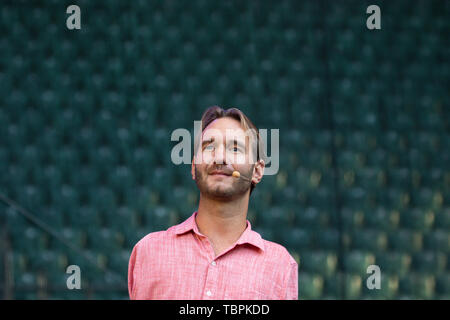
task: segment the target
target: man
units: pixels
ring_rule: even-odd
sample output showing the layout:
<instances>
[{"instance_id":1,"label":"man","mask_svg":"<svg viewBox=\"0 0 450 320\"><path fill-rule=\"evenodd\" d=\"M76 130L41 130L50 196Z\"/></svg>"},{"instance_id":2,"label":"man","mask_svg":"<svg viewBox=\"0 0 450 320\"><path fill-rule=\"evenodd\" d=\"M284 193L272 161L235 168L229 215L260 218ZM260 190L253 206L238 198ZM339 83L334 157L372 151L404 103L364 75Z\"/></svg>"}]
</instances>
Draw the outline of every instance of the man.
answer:
<instances>
[{"instance_id":1,"label":"man","mask_svg":"<svg viewBox=\"0 0 450 320\"><path fill-rule=\"evenodd\" d=\"M197 137L191 172L200 192L198 210L187 220L164 231L150 233L136 244L130 257L128 275L129 294L131 299L212 299L216 300L229 299L298 299L298 265L285 248L278 244L262 239L258 233L251 230L250 222L246 219L250 194L263 177L265 164L262 158L261 142L255 126L240 110L233 108L227 110L214 106L207 109L202 117L202 133Z\"/></svg>"}]
</instances>

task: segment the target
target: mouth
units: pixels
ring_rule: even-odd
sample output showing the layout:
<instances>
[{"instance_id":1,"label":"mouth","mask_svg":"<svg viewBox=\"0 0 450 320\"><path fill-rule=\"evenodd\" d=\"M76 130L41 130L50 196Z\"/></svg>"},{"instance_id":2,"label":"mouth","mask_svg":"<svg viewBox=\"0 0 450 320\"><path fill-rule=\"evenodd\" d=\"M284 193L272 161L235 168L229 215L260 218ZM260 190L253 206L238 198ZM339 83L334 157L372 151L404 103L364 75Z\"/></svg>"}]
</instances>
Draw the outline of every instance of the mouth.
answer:
<instances>
[{"instance_id":1,"label":"mouth","mask_svg":"<svg viewBox=\"0 0 450 320\"><path fill-rule=\"evenodd\" d=\"M213 171L209 174L215 176L230 176L230 174L225 173L227 172L219 171Z\"/></svg>"}]
</instances>

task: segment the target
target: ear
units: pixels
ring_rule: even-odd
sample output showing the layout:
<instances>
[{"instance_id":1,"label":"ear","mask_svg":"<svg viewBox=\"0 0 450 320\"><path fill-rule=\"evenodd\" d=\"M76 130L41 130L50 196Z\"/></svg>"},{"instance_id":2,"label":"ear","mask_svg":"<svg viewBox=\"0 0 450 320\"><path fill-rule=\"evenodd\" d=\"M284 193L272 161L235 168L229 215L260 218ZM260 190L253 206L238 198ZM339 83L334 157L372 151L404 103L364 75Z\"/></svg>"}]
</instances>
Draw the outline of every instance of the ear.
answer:
<instances>
[{"instance_id":1,"label":"ear","mask_svg":"<svg viewBox=\"0 0 450 320\"><path fill-rule=\"evenodd\" d=\"M265 163L264 160L260 159L262 160L258 160L255 165L253 174L252 178L252 182L255 184L259 183L261 180L264 174Z\"/></svg>"},{"instance_id":2,"label":"ear","mask_svg":"<svg viewBox=\"0 0 450 320\"><path fill-rule=\"evenodd\" d=\"M195 180L195 156L194 156L191 163L191 171L192 179Z\"/></svg>"}]
</instances>

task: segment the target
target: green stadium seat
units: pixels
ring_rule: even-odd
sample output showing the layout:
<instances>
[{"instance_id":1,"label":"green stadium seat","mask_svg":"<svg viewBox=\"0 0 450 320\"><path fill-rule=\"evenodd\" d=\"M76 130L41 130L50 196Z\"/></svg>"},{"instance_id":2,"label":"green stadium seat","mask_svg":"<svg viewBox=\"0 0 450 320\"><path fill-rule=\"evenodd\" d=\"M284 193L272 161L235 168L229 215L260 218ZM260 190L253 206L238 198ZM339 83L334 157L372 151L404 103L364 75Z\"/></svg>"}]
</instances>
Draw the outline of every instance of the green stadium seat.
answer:
<instances>
[{"instance_id":1,"label":"green stadium seat","mask_svg":"<svg viewBox=\"0 0 450 320\"><path fill-rule=\"evenodd\" d=\"M109 214L116 211L117 205L117 201L116 196L113 191L109 188L104 186L97 186L94 193L93 187L90 188L89 193L88 204L96 208L100 214L105 215Z\"/></svg>"},{"instance_id":2,"label":"green stadium seat","mask_svg":"<svg viewBox=\"0 0 450 320\"><path fill-rule=\"evenodd\" d=\"M443 296L444 300L447 295L448 298L448 294L450 291L450 273L448 272L446 272L436 277L436 293L437 293Z\"/></svg>"},{"instance_id":3,"label":"green stadium seat","mask_svg":"<svg viewBox=\"0 0 450 320\"><path fill-rule=\"evenodd\" d=\"M125 244L126 242L128 248L133 248L135 244L143 238L150 233L154 231L154 230L145 227L141 227L137 229L128 229L125 233Z\"/></svg>"},{"instance_id":4,"label":"green stadium seat","mask_svg":"<svg viewBox=\"0 0 450 320\"><path fill-rule=\"evenodd\" d=\"M382 271L392 275L405 276L410 272L411 268L412 258L410 254L393 251L384 251L386 252L381 252L376 255L376 263Z\"/></svg>"},{"instance_id":5,"label":"green stadium seat","mask_svg":"<svg viewBox=\"0 0 450 320\"><path fill-rule=\"evenodd\" d=\"M64 215L62 211L54 207L56 206L49 206L50 204L47 206L42 207L42 209L39 209L39 215L43 221L52 228L58 230L63 227L65 223L65 219Z\"/></svg>"},{"instance_id":6,"label":"green stadium seat","mask_svg":"<svg viewBox=\"0 0 450 320\"><path fill-rule=\"evenodd\" d=\"M30 272L26 272L21 274L17 274L17 275L14 280L15 286L19 288L19 293L21 290L28 291L36 287L37 285L37 277L34 273Z\"/></svg>"},{"instance_id":7,"label":"green stadium seat","mask_svg":"<svg viewBox=\"0 0 450 320\"><path fill-rule=\"evenodd\" d=\"M171 226L171 222L175 217L174 211L164 206L156 206L150 209L145 212L145 225L148 230L155 231L160 231L165 230Z\"/></svg>"},{"instance_id":8,"label":"green stadium seat","mask_svg":"<svg viewBox=\"0 0 450 320\"><path fill-rule=\"evenodd\" d=\"M402 212L400 219L400 225L406 229L415 230L422 232L426 232L430 230L433 226L434 220L434 213L431 211L426 211L422 209L417 208L413 208L413 209Z\"/></svg>"},{"instance_id":9,"label":"green stadium seat","mask_svg":"<svg viewBox=\"0 0 450 320\"><path fill-rule=\"evenodd\" d=\"M14 234L11 234L12 238L12 243L11 245L14 249L24 253L28 256L32 254L33 252L43 250L48 246L48 235L41 230L31 226L27 226L19 233L15 233L20 230L13 230Z\"/></svg>"},{"instance_id":10,"label":"green stadium seat","mask_svg":"<svg viewBox=\"0 0 450 320\"><path fill-rule=\"evenodd\" d=\"M262 238L266 239L270 241L275 241L278 237L279 236L277 232L272 228L258 223L251 227L262 236Z\"/></svg>"},{"instance_id":11,"label":"green stadium seat","mask_svg":"<svg viewBox=\"0 0 450 320\"><path fill-rule=\"evenodd\" d=\"M323 291L324 281L322 276L316 274L312 274L303 272L299 272L298 278L299 280L299 300L317 299L321 297Z\"/></svg>"},{"instance_id":12,"label":"green stadium seat","mask_svg":"<svg viewBox=\"0 0 450 320\"><path fill-rule=\"evenodd\" d=\"M339 155L338 159L337 159L339 167L343 169L354 169L352 170L358 169L364 167L366 161L364 155L361 153L354 152L346 150L341 152L340 151Z\"/></svg>"},{"instance_id":13,"label":"green stadium seat","mask_svg":"<svg viewBox=\"0 0 450 320\"><path fill-rule=\"evenodd\" d=\"M28 220L17 210L15 208L9 207L5 207L7 208L2 208L2 215L4 214L5 227L7 228L6 232L16 235L18 235L23 232L23 231L29 224Z\"/></svg>"},{"instance_id":14,"label":"green stadium seat","mask_svg":"<svg viewBox=\"0 0 450 320\"><path fill-rule=\"evenodd\" d=\"M386 168L386 164L388 160L388 154L385 150L380 148L376 148L366 156L366 163L368 167L375 167Z\"/></svg>"},{"instance_id":15,"label":"green stadium seat","mask_svg":"<svg viewBox=\"0 0 450 320\"><path fill-rule=\"evenodd\" d=\"M432 251L442 252L443 253L448 254L450 250L450 233L442 229L438 229L430 232L424 235L424 239L425 249Z\"/></svg>"},{"instance_id":16,"label":"green stadium seat","mask_svg":"<svg viewBox=\"0 0 450 320\"><path fill-rule=\"evenodd\" d=\"M320 251L316 251L312 252L306 252L299 254L302 262L301 267L302 271L312 273L316 273L321 275L330 277L331 275L335 274L336 269L337 265L337 257L335 253Z\"/></svg>"},{"instance_id":17,"label":"green stadium seat","mask_svg":"<svg viewBox=\"0 0 450 320\"><path fill-rule=\"evenodd\" d=\"M320 232L315 233L313 234L314 242L315 247L316 247L322 250L335 250L337 251L339 249L340 235L338 230L333 228L321 228Z\"/></svg>"},{"instance_id":18,"label":"green stadium seat","mask_svg":"<svg viewBox=\"0 0 450 320\"><path fill-rule=\"evenodd\" d=\"M362 228L354 231L351 236L351 246L353 249L367 251L375 253L382 252L387 249L388 242L388 238L387 234L383 231L367 229Z\"/></svg>"},{"instance_id":19,"label":"green stadium seat","mask_svg":"<svg viewBox=\"0 0 450 320\"><path fill-rule=\"evenodd\" d=\"M111 173L108 180L108 186L112 187L118 192L124 195L125 192L130 189L135 185L135 178L133 172L126 166L117 166Z\"/></svg>"},{"instance_id":20,"label":"green stadium seat","mask_svg":"<svg viewBox=\"0 0 450 320\"><path fill-rule=\"evenodd\" d=\"M391 209L402 211L404 210L408 210L410 205L411 197L410 193L403 188L389 188L389 189L381 191L383 194L383 198L387 207Z\"/></svg>"},{"instance_id":21,"label":"green stadium seat","mask_svg":"<svg viewBox=\"0 0 450 320\"><path fill-rule=\"evenodd\" d=\"M405 188L409 185L410 181L410 171L406 168L400 168L396 169L392 169L388 171L388 175L387 180L388 178L388 184L393 187L401 188Z\"/></svg>"},{"instance_id":22,"label":"green stadium seat","mask_svg":"<svg viewBox=\"0 0 450 320\"><path fill-rule=\"evenodd\" d=\"M302 249L306 249L310 247L312 243L312 239L313 237L311 233L308 229L309 228L301 228L295 227L282 234L283 243L285 244L287 248L294 248L299 250Z\"/></svg>"},{"instance_id":23,"label":"green stadium seat","mask_svg":"<svg viewBox=\"0 0 450 320\"><path fill-rule=\"evenodd\" d=\"M378 168L374 168L366 167L366 168L359 170L355 172L355 184L371 192L371 193L383 188L386 186L385 175L384 171Z\"/></svg>"},{"instance_id":24,"label":"green stadium seat","mask_svg":"<svg viewBox=\"0 0 450 320\"><path fill-rule=\"evenodd\" d=\"M399 280L398 276L394 276L388 275L382 273L381 278L380 285L380 289L368 289L367 285L363 285L363 289L362 298L371 300L376 299L395 299L397 296L399 288Z\"/></svg>"},{"instance_id":25,"label":"green stadium seat","mask_svg":"<svg viewBox=\"0 0 450 320\"><path fill-rule=\"evenodd\" d=\"M334 300L339 299L343 296L344 292L344 284L343 282L344 276L341 272L337 272L329 277L325 277L324 280L323 299L330 299Z\"/></svg>"},{"instance_id":26,"label":"green stadium seat","mask_svg":"<svg viewBox=\"0 0 450 320\"><path fill-rule=\"evenodd\" d=\"M257 212L257 218L259 223L263 226L267 228L274 228L275 233L283 232L281 226L286 226L291 224L293 220L294 216L292 211L288 210L284 207L274 206L271 208L264 211L266 212ZM274 226L278 226L275 229ZM299 225L304 227L301 224Z\"/></svg>"},{"instance_id":27,"label":"green stadium seat","mask_svg":"<svg viewBox=\"0 0 450 320\"><path fill-rule=\"evenodd\" d=\"M445 176L444 172L445 171L440 168L432 168L425 174L420 174L422 173L418 170L414 171L418 177L418 178L420 185L426 187L430 188L431 187L442 190L445 188ZM437 197L440 194L436 194Z\"/></svg>"},{"instance_id":28,"label":"green stadium seat","mask_svg":"<svg viewBox=\"0 0 450 320\"><path fill-rule=\"evenodd\" d=\"M67 217L67 215L75 215L78 207L79 207L80 199L78 190L73 187L74 186L64 184L60 188L56 190L52 190L51 198L53 203L60 211L63 214Z\"/></svg>"},{"instance_id":29,"label":"green stadium seat","mask_svg":"<svg viewBox=\"0 0 450 320\"><path fill-rule=\"evenodd\" d=\"M310 230L319 230L324 227L326 227L329 223L329 218L326 212L315 207L308 207L303 210L298 210L296 213L296 224L302 227L302 228L306 228Z\"/></svg>"},{"instance_id":30,"label":"green stadium seat","mask_svg":"<svg viewBox=\"0 0 450 320\"><path fill-rule=\"evenodd\" d=\"M67 257L63 254L59 252L47 249L42 251L36 252L30 255L29 262L30 270L33 270L33 273L38 273L43 276L45 276L45 280L49 287L54 287L67 289L66 284L66 277L67 279L66 269L68 265Z\"/></svg>"},{"instance_id":31,"label":"green stadium seat","mask_svg":"<svg viewBox=\"0 0 450 320\"><path fill-rule=\"evenodd\" d=\"M112 230L108 228L99 228L98 226L92 227L92 226L87 230L88 243L88 247L92 250L107 254L121 249L125 240L123 236L119 232Z\"/></svg>"},{"instance_id":32,"label":"green stadium seat","mask_svg":"<svg viewBox=\"0 0 450 320\"><path fill-rule=\"evenodd\" d=\"M447 260L447 255L443 253L439 253L423 251L422 252L414 254L412 264L413 269L418 272L432 274L436 275L440 274L446 270Z\"/></svg>"},{"instance_id":33,"label":"green stadium seat","mask_svg":"<svg viewBox=\"0 0 450 320\"><path fill-rule=\"evenodd\" d=\"M413 196L418 207L425 209L434 210L438 210L442 209L443 201L443 195L441 191L436 190L432 190L428 188L423 188L418 192L414 194L413 195Z\"/></svg>"},{"instance_id":34,"label":"green stadium seat","mask_svg":"<svg viewBox=\"0 0 450 320\"><path fill-rule=\"evenodd\" d=\"M416 299L433 299L435 294L435 288L436 284L435 277L429 274L425 275L411 273L406 276L399 278L399 290L401 294L405 294L410 296L416 297Z\"/></svg>"},{"instance_id":35,"label":"green stadium seat","mask_svg":"<svg viewBox=\"0 0 450 320\"><path fill-rule=\"evenodd\" d=\"M412 253L419 252L423 247L423 234L416 231L398 230L398 231L389 235L389 245L392 250L408 253Z\"/></svg>"},{"instance_id":36,"label":"green stadium seat","mask_svg":"<svg viewBox=\"0 0 450 320\"><path fill-rule=\"evenodd\" d=\"M73 176L72 179L73 185L76 190L80 190L80 197L87 197L86 193L88 188L92 186L100 183L99 173L94 167L90 166L81 166L79 169L78 174Z\"/></svg>"},{"instance_id":37,"label":"green stadium seat","mask_svg":"<svg viewBox=\"0 0 450 320\"><path fill-rule=\"evenodd\" d=\"M107 256L103 253L102 253L88 249L84 249L82 253L71 250L66 249L67 256L67 260L69 265L76 265L80 267L81 273L81 287L88 289L91 287L95 288L95 284L98 279L104 277L106 272ZM67 280L68 275L66 275Z\"/></svg>"},{"instance_id":38,"label":"green stadium seat","mask_svg":"<svg viewBox=\"0 0 450 320\"><path fill-rule=\"evenodd\" d=\"M109 213L105 215L105 219L106 227L117 232L123 233L129 230L127 229L135 230L139 227L140 223L138 213L131 207L125 206L121 206L114 212ZM92 223L95 227L101 223Z\"/></svg>"},{"instance_id":39,"label":"green stadium seat","mask_svg":"<svg viewBox=\"0 0 450 320\"><path fill-rule=\"evenodd\" d=\"M422 170L431 166L431 160L428 154L423 152L422 151L415 148L411 148L409 152L409 156L411 165L412 167L417 169Z\"/></svg>"},{"instance_id":40,"label":"green stadium seat","mask_svg":"<svg viewBox=\"0 0 450 320\"><path fill-rule=\"evenodd\" d=\"M309 205L315 208L317 208L322 212L327 212L332 211L334 208L333 203L329 200L333 198L331 188L328 186L319 186L316 190L308 194ZM314 174L311 174L311 180L314 180L315 178ZM322 213L320 214L324 216L326 216Z\"/></svg>"},{"instance_id":41,"label":"green stadium seat","mask_svg":"<svg viewBox=\"0 0 450 320\"><path fill-rule=\"evenodd\" d=\"M67 290L67 286L65 290L58 290L56 289L51 291L50 301L51 300L85 300L90 299L91 296L82 290ZM83 284L81 287L83 288Z\"/></svg>"},{"instance_id":42,"label":"green stadium seat","mask_svg":"<svg viewBox=\"0 0 450 320\"><path fill-rule=\"evenodd\" d=\"M17 249L12 252L11 251L10 261L14 271L15 276L16 275L20 275L26 273L29 265L27 255L21 252L17 251Z\"/></svg>"},{"instance_id":43,"label":"green stadium seat","mask_svg":"<svg viewBox=\"0 0 450 320\"><path fill-rule=\"evenodd\" d=\"M126 275L128 271L128 265L131 254L132 253L128 250L119 250L121 251L116 251L111 253L108 257L108 265L109 269L110 269L116 273L122 275Z\"/></svg>"},{"instance_id":44,"label":"green stadium seat","mask_svg":"<svg viewBox=\"0 0 450 320\"><path fill-rule=\"evenodd\" d=\"M64 252L73 250L67 246L67 242L78 248L85 248L87 239L84 229L78 229L66 227L57 231L61 238L65 241L63 242L59 239L52 237L50 243L50 247L57 250Z\"/></svg>"},{"instance_id":45,"label":"green stadium seat","mask_svg":"<svg viewBox=\"0 0 450 320\"><path fill-rule=\"evenodd\" d=\"M345 255L344 260L344 267L346 272L350 273L363 275L366 274L367 267L375 263L375 255L361 251L350 251Z\"/></svg>"},{"instance_id":46,"label":"green stadium seat","mask_svg":"<svg viewBox=\"0 0 450 320\"><path fill-rule=\"evenodd\" d=\"M344 295L345 299L350 299L352 300L361 298L363 284L363 280L360 275L357 274L347 273L344 276L344 285L345 291Z\"/></svg>"},{"instance_id":47,"label":"green stadium seat","mask_svg":"<svg viewBox=\"0 0 450 320\"><path fill-rule=\"evenodd\" d=\"M375 229L387 231L391 231L396 230L399 224L400 218L400 213L395 210L390 211L386 210L387 209L383 207L379 207L371 211L364 213L364 223L365 227Z\"/></svg>"},{"instance_id":48,"label":"green stadium seat","mask_svg":"<svg viewBox=\"0 0 450 320\"><path fill-rule=\"evenodd\" d=\"M435 218L435 226L437 226L445 230L446 229L448 230L450 227L450 209L446 208L446 209L440 211L436 213Z\"/></svg>"},{"instance_id":49,"label":"green stadium seat","mask_svg":"<svg viewBox=\"0 0 450 320\"><path fill-rule=\"evenodd\" d=\"M342 225L345 230L352 230L357 229L363 226L364 220L364 215L363 211L357 210L353 210L349 208L344 207L341 211L340 216L341 222L342 220Z\"/></svg>"}]
</instances>

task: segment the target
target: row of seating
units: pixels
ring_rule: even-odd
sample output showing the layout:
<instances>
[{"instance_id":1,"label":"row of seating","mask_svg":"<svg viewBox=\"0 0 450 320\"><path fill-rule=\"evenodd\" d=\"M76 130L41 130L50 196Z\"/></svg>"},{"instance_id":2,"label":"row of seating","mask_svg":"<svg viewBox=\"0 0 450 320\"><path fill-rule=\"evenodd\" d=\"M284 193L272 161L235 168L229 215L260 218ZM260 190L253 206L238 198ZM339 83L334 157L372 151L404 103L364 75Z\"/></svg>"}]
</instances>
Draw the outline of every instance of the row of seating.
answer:
<instances>
[{"instance_id":1,"label":"row of seating","mask_svg":"<svg viewBox=\"0 0 450 320\"><path fill-rule=\"evenodd\" d=\"M387 274L381 276L380 289L368 289L367 282L370 274L363 275L351 273L340 273L331 277L322 276L314 273L300 272L299 277L299 294L306 299L335 299L338 297L344 297L347 299L367 299L371 300L376 299L448 299L449 281L448 273L441 276L426 275L413 273L403 276L399 276L395 274Z\"/></svg>"}]
</instances>

